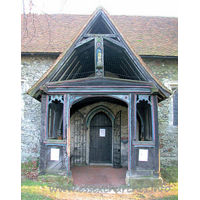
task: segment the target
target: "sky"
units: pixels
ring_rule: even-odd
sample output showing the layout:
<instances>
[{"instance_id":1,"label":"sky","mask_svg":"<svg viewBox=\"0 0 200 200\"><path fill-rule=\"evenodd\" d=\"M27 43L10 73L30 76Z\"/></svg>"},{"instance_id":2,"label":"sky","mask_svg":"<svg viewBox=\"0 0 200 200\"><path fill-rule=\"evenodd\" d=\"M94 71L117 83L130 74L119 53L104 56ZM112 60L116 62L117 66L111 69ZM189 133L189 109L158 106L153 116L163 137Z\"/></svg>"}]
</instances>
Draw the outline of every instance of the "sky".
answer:
<instances>
[{"instance_id":1,"label":"sky","mask_svg":"<svg viewBox=\"0 0 200 200\"><path fill-rule=\"evenodd\" d=\"M95 11L98 6L103 6L107 10L109 14L114 15L128 15L157 16L161 16L178 17L178 0L21 0L21 12L29 13L33 13L44 14L44 13L51 14L59 14L63 13L68 14L87 14L91 15Z\"/></svg>"}]
</instances>

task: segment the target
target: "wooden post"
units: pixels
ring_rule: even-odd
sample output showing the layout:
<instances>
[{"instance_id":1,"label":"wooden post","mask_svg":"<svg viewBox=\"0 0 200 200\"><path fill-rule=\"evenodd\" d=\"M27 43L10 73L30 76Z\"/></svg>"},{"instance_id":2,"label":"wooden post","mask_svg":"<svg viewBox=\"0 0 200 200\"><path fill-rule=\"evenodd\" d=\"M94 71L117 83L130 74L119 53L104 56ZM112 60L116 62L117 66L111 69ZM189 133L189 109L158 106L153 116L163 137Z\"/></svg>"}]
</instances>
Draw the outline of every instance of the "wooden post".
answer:
<instances>
[{"instance_id":1,"label":"wooden post","mask_svg":"<svg viewBox=\"0 0 200 200\"><path fill-rule=\"evenodd\" d=\"M46 123L47 116L46 118L47 114L48 96L46 95L42 95L41 102L41 125L40 142L40 150L39 165L40 173L41 175L45 173L46 165L46 153L45 144L43 142L45 138L46 130L46 125L47 121Z\"/></svg>"},{"instance_id":2,"label":"wooden post","mask_svg":"<svg viewBox=\"0 0 200 200\"><path fill-rule=\"evenodd\" d=\"M158 124L158 108L157 106L158 102L157 97L158 96L154 95L152 97L153 103L152 101L153 110L152 108L153 112L153 117L154 129L155 139L154 137L155 141L155 151L154 156L155 154L154 161L154 176L159 176L160 172L160 164L159 147L159 141Z\"/></svg>"},{"instance_id":3,"label":"wooden post","mask_svg":"<svg viewBox=\"0 0 200 200\"><path fill-rule=\"evenodd\" d=\"M133 146L132 145L132 140L134 139L134 135L136 131L136 127L135 123L136 119L136 95L133 93L131 93L130 98L131 96L128 111L129 112L128 117L129 134L128 145L128 169L130 176L132 171L133 172L136 168L136 157L135 153L136 153Z\"/></svg>"},{"instance_id":4,"label":"wooden post","mask_svg":"<svg viewBox=\"0 0 200 200\"><path fill-rule=\"evenodd\" d=\"M64 127L66 128L64 128L66 140L66 150L67 156L66 161L67 173L70 174L70 102L69 104L70 100L70 96L69 94L65 94L64 99Z\"/></svg>"}]
</instances>

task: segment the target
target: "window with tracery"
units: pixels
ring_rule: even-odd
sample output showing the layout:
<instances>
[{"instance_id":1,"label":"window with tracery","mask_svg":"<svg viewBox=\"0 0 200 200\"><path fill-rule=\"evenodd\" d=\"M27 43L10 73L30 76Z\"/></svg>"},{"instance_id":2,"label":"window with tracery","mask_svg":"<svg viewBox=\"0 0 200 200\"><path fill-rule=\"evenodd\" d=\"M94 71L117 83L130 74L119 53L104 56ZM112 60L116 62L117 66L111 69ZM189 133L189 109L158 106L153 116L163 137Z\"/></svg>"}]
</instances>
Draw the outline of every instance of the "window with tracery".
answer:
<instances>
[{"instance_id":1,"label":"window with tracery","mask_svg":"<svg viewBox=\"0 0 200 200\"><path fill-rule=\"evenodd\" d=\"M49 96L48 109L48 128L47 126L48 132L48 138L51 139L58 139L62 140L63 138L63 103L63 96L61 95L57 95L53 96Z\"/></svg>"},{"instance_id":2,"label":"window with tracery","mask_svg":"<svg viewBox=\"0 0 200 200\"><path fill-rule=\"evenodd\" d=\"M136 123L137 131L137 136L135 139L138 141L152 141L153 139L153 131L152 126L153 122L152 121L152 107L151 96L149 95L137 95L136 107L137 109L137 125Z\"/></svg>"}]
</instances>

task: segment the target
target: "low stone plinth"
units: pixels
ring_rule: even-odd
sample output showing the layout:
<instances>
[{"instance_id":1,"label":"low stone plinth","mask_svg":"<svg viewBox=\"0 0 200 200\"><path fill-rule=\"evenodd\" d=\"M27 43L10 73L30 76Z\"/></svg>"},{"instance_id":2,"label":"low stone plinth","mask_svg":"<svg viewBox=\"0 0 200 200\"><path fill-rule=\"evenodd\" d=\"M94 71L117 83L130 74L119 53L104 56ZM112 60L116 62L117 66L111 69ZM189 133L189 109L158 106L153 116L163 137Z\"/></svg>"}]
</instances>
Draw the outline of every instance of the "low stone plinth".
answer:
<instances>
[{"instance_id":1,"label":"low stone plinth","mask_svg":"<svg viewBox=\"0 0 200 200\"><path fill-rule=\"evenodd\" d=\"M137 188L138 187L142 188L147 187L158 187L162 186L163 182L162 178L161 177L145 176L129 176L128 172L127 174L126 172L126 179L125 177L126 185L127 185L133 188Z\"/></svg>"}]
</instances>

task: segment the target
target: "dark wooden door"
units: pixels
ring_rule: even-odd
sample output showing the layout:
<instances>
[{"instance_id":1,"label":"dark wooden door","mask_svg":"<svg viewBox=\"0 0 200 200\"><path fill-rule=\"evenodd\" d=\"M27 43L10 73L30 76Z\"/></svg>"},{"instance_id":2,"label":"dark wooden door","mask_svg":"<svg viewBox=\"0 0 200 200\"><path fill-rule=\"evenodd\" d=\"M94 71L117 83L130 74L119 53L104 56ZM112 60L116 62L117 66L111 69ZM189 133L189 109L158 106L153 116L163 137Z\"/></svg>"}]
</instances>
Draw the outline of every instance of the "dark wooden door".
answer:
<instances>
[{"instance_id":1,"label":"dark wooden door","mask_svg":"<svg viewBox=\"0 0 200 200\"><path fill-rule=\"evenodd\" d=\"M89 158L91 163L111 163L112 161L112 123L108 116L104 113L102 112L98 112L92 119L90 125L90 156Z\"/></svg>"}]
</instances>

